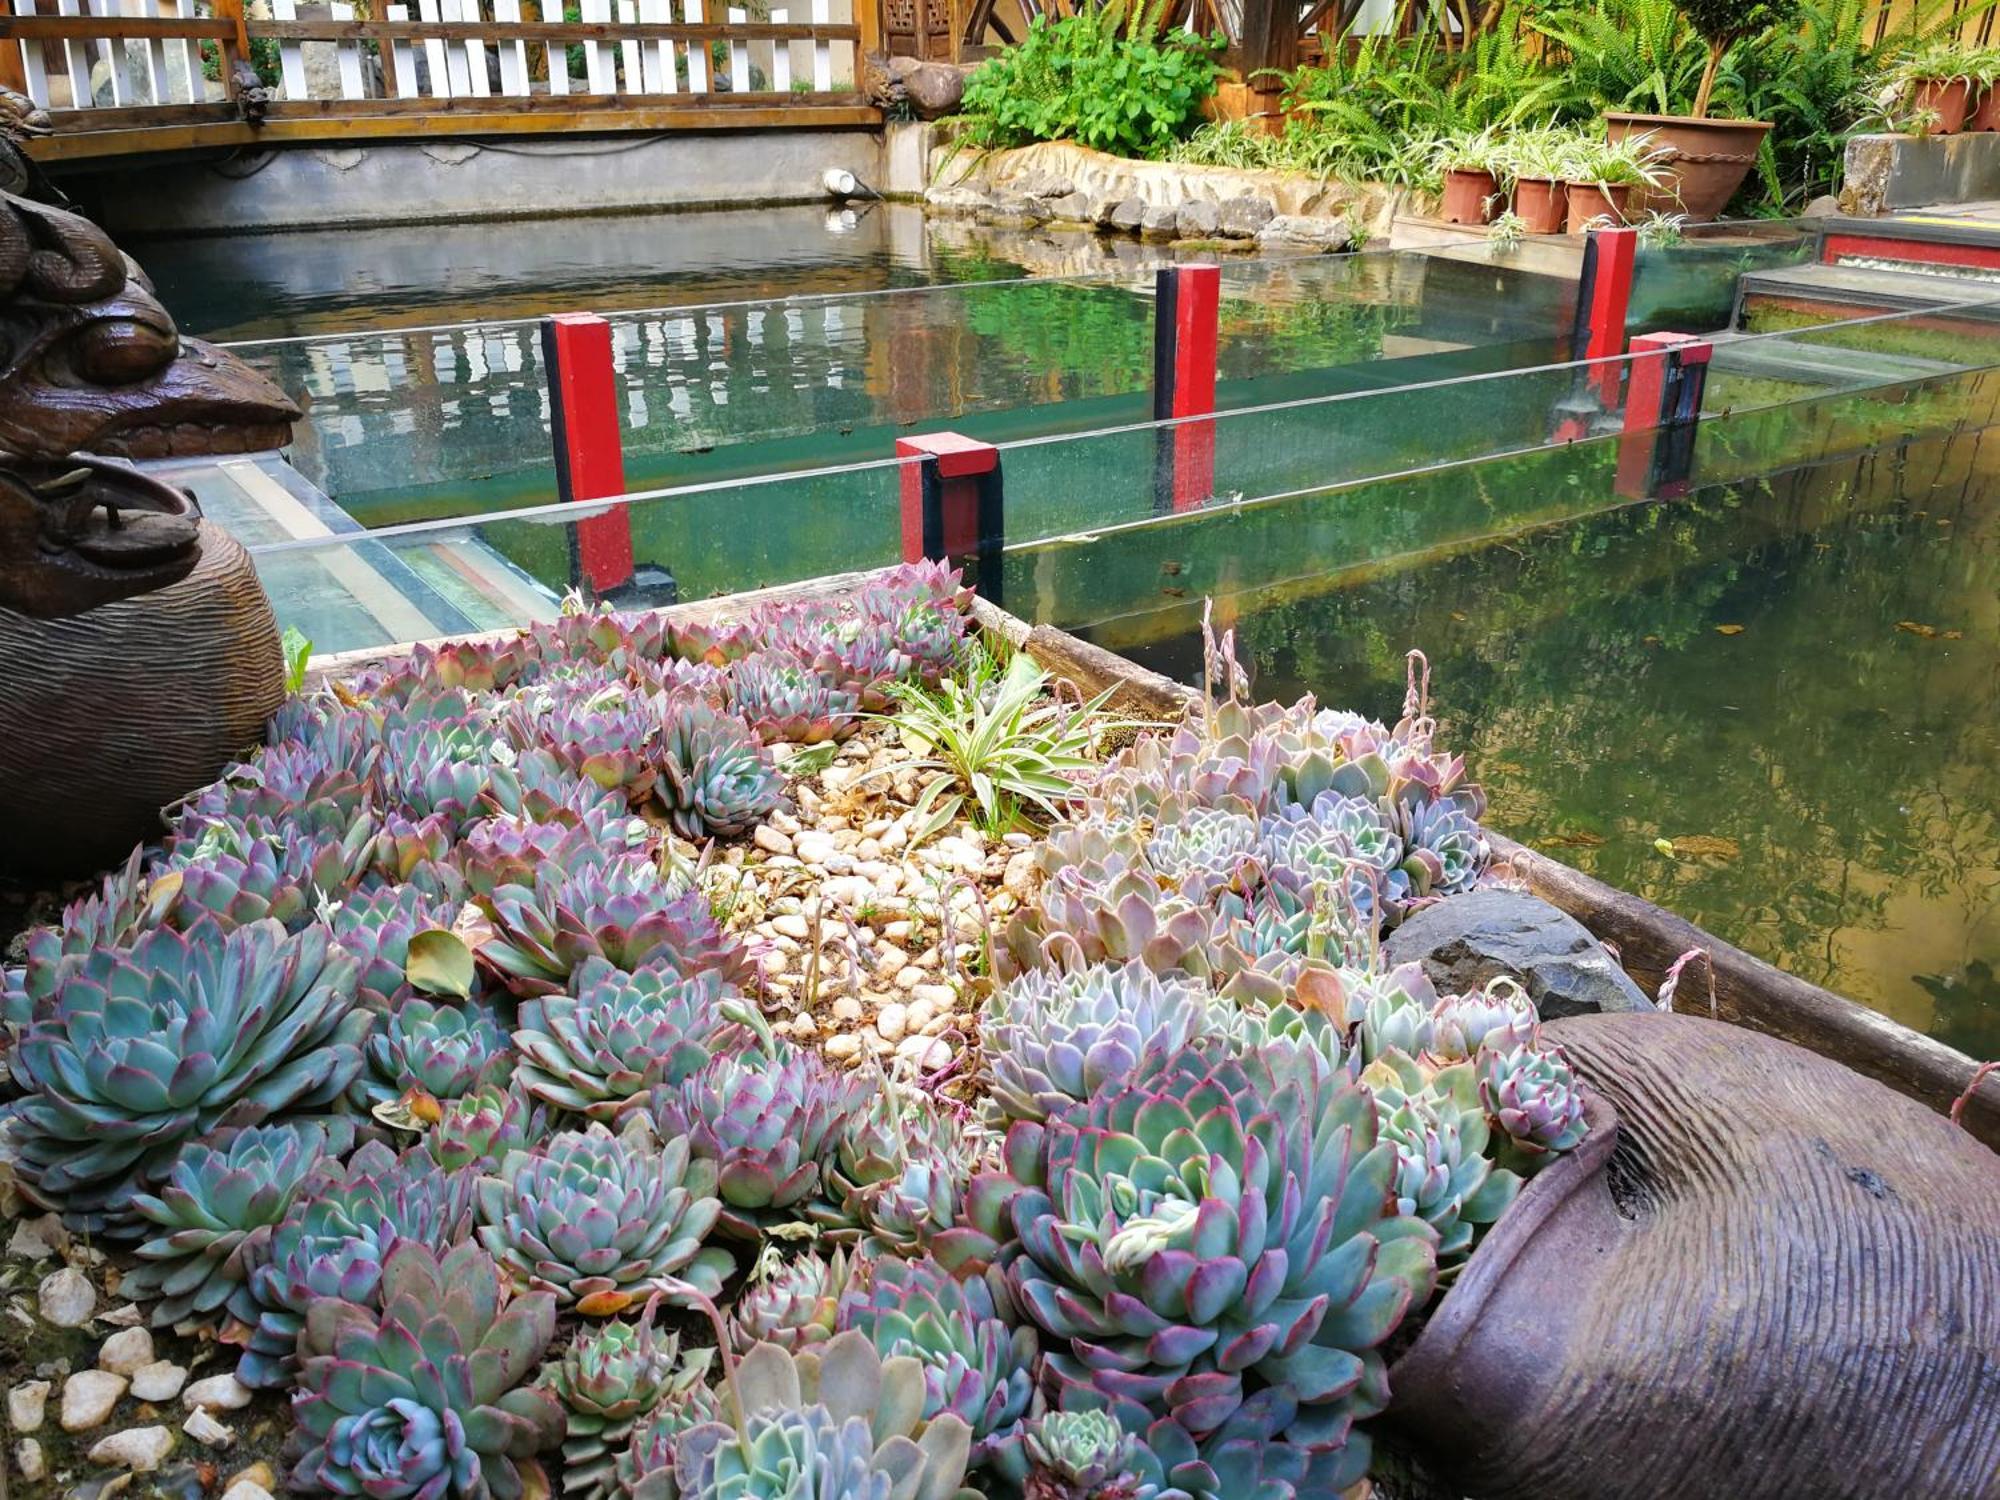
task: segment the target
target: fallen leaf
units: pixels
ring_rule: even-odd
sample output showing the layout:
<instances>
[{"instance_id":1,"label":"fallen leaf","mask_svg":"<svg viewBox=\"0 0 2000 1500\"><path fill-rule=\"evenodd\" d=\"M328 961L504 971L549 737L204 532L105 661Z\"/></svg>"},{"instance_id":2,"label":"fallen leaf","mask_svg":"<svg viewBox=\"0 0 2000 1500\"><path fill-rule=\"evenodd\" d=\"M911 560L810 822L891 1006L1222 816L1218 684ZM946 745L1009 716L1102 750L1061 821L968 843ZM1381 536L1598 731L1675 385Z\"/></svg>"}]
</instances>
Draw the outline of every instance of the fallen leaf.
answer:
<instances>
[{"instance_id":1,"label":"fallen leaf","mask_svg":"<svg viewBox=\"0 0 2000 1500\"><path fill-rule=\"evenodd\" d=\"M1642 638L1642 644L1650 646L1657 646L1662 644L1662 638L1656 635L1647 635Z\"/></svg>"},{"instance_id":2,"label":"fallen leaf","mask_svg":"<svg viewBox=\"0 0 2000 1500\"><path fill-rule=\"evenodd\" d=\"M1450 618L1456 622L1465 622L1469 617L1463 612L1454 610L1450 612Z\"/></svg>"},{"instance_id":3,"label":"fallen leaf","mask_svg":"<svg viewBox=\"0 0 2000 1500\"><path fill-rule=\"evenodd\" d=\"M419 991L464 999L470 997L474 976L473 950L460 937L450 931L432 928L416 933L409 939L405 971L408 982Z\"/></svg>"},{"instance_id":4,"label":"fallen leaf","mask_svg":"<svg viewBox=\"0 0 2000 1500\"><path fill-rule=\"evenodd\" d=\"M1963 630L1951 629L1942 632L1942 638L1946 640L1961 640L1965 637Z\"/></svg>"},{"instance_id":5,"label":"fallen leaf","mask_svg":"<svg viewBox=\"0 0 2000 1500\"><path fill-rule=\"evenodd\" d=\"M589 1293L576 1303L576 1312L587 1317L600 1317L615 1314L634 1304L638 1299L635 1293L617 1289L611 1289Z\"/></svg>"},{"instance_id":6,"label":"fallen leaf","mask_svg":"<svg viewBox=\"0 0 2000 1500\"><path fill-rule=\"evenodd\" d=\"M1183 565L1179 562L1170 560L1162 563L1161 569L1162 573L1168 576L1178 576L1182 571Z\"/></svg>"},{"instance_id":7,"label":"fallen leaf","mask_svg":"<svg viewBox=\"0 0 2000 1500\"><path fill-rule=\"evenodd\" d=\"M1898 622L1896 628L1900 631L1910 633L1925 638L1935 638L1938 634L1937 628L1926 624L1906 620Z\"/></svg>"},{"instance_id":8,"label":"fallen leaf","mask_svg":"<svg viewBox=\"0 0 2000 1500\"><path fill-rule=\"evenodd\" d=\"M1653 847L1661 854L1669 858L1674 858L1676 853L1674 843L1669 839L1662 837L1653 840Z\"/></svg>"},{"instance_id":9,"label":"fallen leaf","mask_svg":"<svg viewBox=\"0 0 2000 1500\"><path fill-rule=\"evenodd\" d=\"M1726 636L1733 636L1743 633L1746 627L1740 624L1723 624L1715 627L1717 632Z\"/></svg>"},{"instance_id":10,"label":"fallen leaf","mask_svg":"<svg viewBox=\"0 0 2000 1500\"><path fill-rule=\"evenodd\" d=\"M1685 858L1711 857L1726 860L1733 860L1739 857L1741 852L1740 844L1736 841L1725 837L1704 835L1677 836L1669 841L1676 857Z\"/></svg>"},{"instance_id":11,"label":"fallen leaf","mask_svg":"<svg viewBox=\"0 0 2000 1500\"><path fill-rule=\"evenodd\" d=\"M1604 836L1588 831L1579 831L1564 834L1544 836L1532 841L1542 847L1569 847L1594 848L1602 846L1605 842Z\"/></svg>"}]
</instances>

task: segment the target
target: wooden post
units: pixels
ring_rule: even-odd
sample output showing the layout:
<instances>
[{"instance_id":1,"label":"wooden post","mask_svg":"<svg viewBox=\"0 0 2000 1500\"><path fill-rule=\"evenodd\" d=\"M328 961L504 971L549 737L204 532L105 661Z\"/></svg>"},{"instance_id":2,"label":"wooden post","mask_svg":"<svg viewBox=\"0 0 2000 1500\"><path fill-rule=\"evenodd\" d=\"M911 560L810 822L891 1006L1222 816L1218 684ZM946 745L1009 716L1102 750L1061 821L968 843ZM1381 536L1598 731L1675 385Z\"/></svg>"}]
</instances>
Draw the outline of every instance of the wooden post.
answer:
<instances>
[{"instance_id":1,"label":"wooden post","mask_svg":"<svg viewBox=\"0 0 2000 1500\"><path fill-rule=\"evenodd\" d=\"M226 100L235 101L239 93L236 74L238 61L249 63L250 47L243 0L213 0L213 13L216 18L234 23L234 35L218 40L219 72Z\"/></svg>"},{"instance_id":2,"label":"wooden post","mask_svg":"<svg viewBox=\"0 0 2000 1500\"><path fill-rule=\"evenodd\" d=\"M1296 3L1281 3L1277 0L1242 0L1242 33L1236 40L1231 60L1239 71L1257 115L1276 111L1283 86L1282 80L1263 70L1288 73L1297 66L1299 34L1299 9Z\"/></svg>"},{"instance_id":3,"label":"wooden post","mask_svg":"<svg viewBox=\"0 0 2000 1500\"><path fill-rule=\"evenodd\" d=\"M930 559L969 565L978 596L997 604L1001 602L1001 555L1004 544L1004 502L999 453L995 446L948 431L897 439L896 456L917 461L901 465L899 477L902 552L906 563Z\"/></svg>"},{"instance_id":4,"label":"wooden post","mask_svg":"<svg viewBox=\"0 0 2000 1500\"><path fill-rule=\"evenodd\" d=\"M542 333L559 499L567 503L614 497L626 492L609 323L590 313L553 314L543 320ZM617 506L580 520L574 525L573 570L579 583L587 585L593 597L605 596L632 583L635 569L629 506Z\"/></svg>"},{"instance_id":5,"label":"wooden post","mask_svg":"<svg viewBox=\"0 0 2000 1500\"><path fill-rule=\"evenodd\" d=\"M1161 268L1156 274L1153 420L1161 422L1213 414L1216 401L1220 268L1214 264ZM1177 513L1201 507L1214 493L1215 428L1210 421L1182 421L1156 430L1155 507L1162 513Z\"/></svg>"},{"instance_id":6,"label":"wooden post","mask_svg":"<svg viewBox=\"0 0 2000 1500\"><path fill-rule=\"evenodd\" d=\"M885 31L883 9L886 0L853 0L855 22L861 34L856 44L856 54L854 84L858 90L865 86L865 74L864 59L882 53L882 38Z\"/></svg>"}]
</instances>

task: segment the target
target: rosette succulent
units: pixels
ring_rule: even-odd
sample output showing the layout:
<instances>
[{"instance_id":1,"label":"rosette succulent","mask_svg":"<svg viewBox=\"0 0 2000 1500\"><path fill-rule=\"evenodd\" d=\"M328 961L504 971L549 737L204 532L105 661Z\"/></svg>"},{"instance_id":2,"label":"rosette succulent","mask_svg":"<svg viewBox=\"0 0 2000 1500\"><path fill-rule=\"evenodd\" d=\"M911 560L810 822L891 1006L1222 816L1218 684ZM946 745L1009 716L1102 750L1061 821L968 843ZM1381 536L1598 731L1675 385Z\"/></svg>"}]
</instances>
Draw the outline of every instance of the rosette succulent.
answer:
<instances>
[{"instance_id":1,"label":"rosette succulent","mask_svg":"<svg viewBox=\"0 0 2000 1500\"><path fill-rule=\"evenodd\" d=\"M1451 800L1418 804L1407 811L1407 850L1403 867L1418 895L1443 896L1470 889L1490 859L1489 845L1477 822Z\"/></svg>"},{"instance_id":2,"label":"rosette succulent","mask_svg":"<svg viewBox=\"0 0 2000 1500\"><path fill-rule=\"evenodd\" d=\"M357 993L364 1004L385 1012L405 988L410 939L423 930L449 930L457 910L457 904L407 884L355 893L340 901L327 919L335 943L358 963Z\"/></svg>"},{"instance_id":3,"label":"rosette succulent","mask_svg":"<svg viewBox=\"0 0 2000 1500\"><path fill-rule=\"evenodd\" d=\"M656 1334L651 1324L657 1303L651 1300L637 1325L617 1321L582 1329L546 1371L545 1383L562 1404L566 1414L566 1436L562 1446L564 1500L601 1500L616 1488L615 1461L638 1427L656 1407L702 1382L713 1352L705 1349L682 1358L678 1337Z\"/></svg>"},{"instance_id":4,"label":"rosette succulent","mask_svg":"<svg viewBox=\"0 0 2000 1500\"><path fill-rule=\"evenodd\" d=\"M247 1327L236 1375L251 1387L281 1387L293 1379L299 1335L309 1305L316 1298L334 1298L357 1306L376 1307L383 1264L396 1246L409 1241L437 1253L471 1236L473 1180L466 1173L446 1172L419 1149L398 1154L378 1141L361 1146L342 1168L327 1162L301 1186L290 1208L271 1234L267 1255L229 1300L229 1312Z\"/></svg>"},{"instance_id":5,"label":"rosette succulent","mask_svg":"<svg viewBox=\"0 0 2000 1500\"><path fill-rule=\"evenodd\" d=\"M1005 1167L974 1182L965 1224L940 1241L938 1259L958 1270L1001 1256L1014 1302L1045 1336L1044 1389L1059 1409L1105 1407L1134 1431L1156 1418L1182 1431L1191 1461L1204 1445L1245 1446L1338 1490L1366 1472L1368 1445L1352 1424L1381 1410L1388 1396L1381 1346L1407 1310L1427 1297L1433 1285L1435 1234L1421 1219L1398 1212L1390 1195L1397 1159L1394 1143L1379 1139L1374 1100L1356 1085L1320 1088L1288 1058L1276 1061L1212 1037L1184 1048L1146 1081L1106 1091L1073 1114L1013 1127L1004 1146Z\"/></svg>"},{"instance_id":6,"label":"rosette succulent","mask_svg":"<svg viewBox=\"0 0 2000 1500\"><path fill-rule=\"evenodd\" d=\"M521 1285L554 1293L560 1304L596 1318L618 1312L656 1290L662 1279L674 1275L713 1296L731 1264L727 1252L702 1248L720 1213L713 1162L691 1157L686 1139L667 1139L657 1153L640 1149L598 1127L557 1135L541 1152L510 1152L495 1176L480 1178L477 1187L481 1242Z\"/></svg>"},{"instance_id":7,"label":"rosette succulent","mask_svg":"<svg viewBox=\"0 0 2000 1500\"><path fill-rule=\"evenodd\" d=\"M1205 986L1180 976L1161 977L1137 959L1119 966L1093 965L1066 972L1030 972L996 990L985 1003L980 1032L982 1050L991 1073L991 1101L1003 1120L1040 1120L1064 1112L1101 1091L1138 1076L1192 1039L1213 1029L1210 998Z\"/></svg>"},{"instance_id":8,"label":"rosette succulent","mask_svg":"<svg viewBox=\"0 0 2000 1500\"><path fill-rule=\"evenodd\" d=\"M637 1425L627 1444L614 1455L613 1493L623 1500L662 1500L675 1495L673 1466L676 1447L682 1435L696 1427L726 1420L725 1403L717 1388L699 1383L665 1397L642 1423Z\"/></svg>"},{"instance_id":9,"label":"rosette succulent","mask_svg":"<svg viewBox=\"0 0 2000 1500\"><path fill-rule=\"evenodd\" d=\"M1509 976L1501 975L1488 982L1483 990L1440 998L1432 1008L1431 1057L1443 1064L1471 1060L1487 1044L1506 1052L1532 1043L1538 1035L1538 1014L1526 992Z\"/></svg>"},{"instance_id":10,"label":"rosette succulent","mask_svg":"<svg viewBox=\"0 0 2000 1500\"><path fill-rule=\"evenodd\" d=\"M470 711L456 717L431 717L386 730L380 776L385 805L414 819L442 814L457 833L479 812L483 797L495 781L508 778L517 753L486 718Z\"/></svg>"},{"instance_id":11,"label":"rosette succulent","mask_svg":"<svg viewBox=\"0 0 2000 1500\"><path fill-rule=\"evenodd\" d=\"M829 1258L808 1251L788 1259L768 1245L753 1277L731 1309L727 1326L735 1351L745 1354L758 1343L773 1343L790 1350L825 1341L833 1335L841 1299L851 1291L865 1286L875 1264L872 1256L835 1249Z\"/></svg>"},{"instance_id":12,"label":"rosette succulent","mask_svg":"<svg viewBox=\"0 0 2000 1500\"><path fill-rule=\"evenodd\" d=\"M836 686L804 663L768 653L737 662L728 672L729 707L766 743L787 741L809 745L846 737L860 726L858 694Z\"/></svg>"},{"instance_id":13,"label":"rosette succulent","mask_svg":"<svg viewBox=\"0 0 2000 1500\"><path fill-rule=\"evenodd\" d=\"M972 1468L981 1467L992 1449L1006 1443L1030 1408L1039 1343L1033 1326L1020 1325L1007 1296L1004 1278L996 1271L959 1280L931 1259L885 1259L876 1266L871 1283L842 1297L838 1315L838 1330L862 1332L884 1357L909 1355L923 1366L926 1419L947 1411L962 1418L973 1431Z\"/></svg>"},{"instance_id":14,"label":"rosette succulent","mask_svg":"<svg viewBox=\"0 0 2000 1500\"><path fill-rule=\"evenodd\" d=\"M440 1115L423 1137L421 1148L449 1172L471 1167L490 1174L510 1152L533 1149L548 1139L550 1133L544 1109L534 1106L515 1084L504 1088L491 1084L441 1105Z\"/></svg>"},{"instance_id":15,"label":"rosette succulent","mask_svg":"<svg viewBox=\"0 0 2000 1500\"><path fill-rule=\"evenodd\" d=\"M718 1191L724 1203L723 1228L740 1237L755 1237L766 1223L803 1216L807 1201L821 1190L822 1174L844 1120L858 1102L858 1083L811 1050L789 1049L775 1055L761 1050L717 1057L675 1089L655 1089L649 1114L662 1141L686 1138L696 1157L714 1162L719 1169Z\"/></svg>"},{"instance_id":16,"label":"rosette succulent","mask_svg":"<svg viewBox=\"0 0 2000 1500\"><path fill-rule=\"evenodd\" d=\"M19 1042L13 1067L28 1093L13 1109L17 1172L27 1195L83 1229L131 1228L130 1195L163 1180L181 1146L223 1124L246 1125L332 1103L357 1075L370 1016L354 1009L355 964L332 948L323 928L288 936L277 921L257 921L229 932L206 917L182 933L163 928L144 932L125 949L100 949L87 956L43 1004Z\"/></svg>"},{"instance_id":17,"label":"rosette succulent","mask_svg":"<svg viewBox=\"0 0 2000 1500\"><path fill-rule=\"evenodd\" d=\"M981 1161L982 1146L971 1138L957 1115L884 1078L855 1102L841 1126L823 1176L821 1198L810 1206L809 1215L834 1243L860 1242L871 1251L906 1257L919 1255L930 1238L954 1224L965 1188Z\"/></svg>"},{"instance_id":18,"label":"rosette succulent","mask_svg":"<svg viewBox=\"0 0 2000 1500\"><path fill-rule=\"evenodd\" d=\"M1540 1167L1551 1154L1567 1151L1581 1141L1587 1131L1581 1091L1567 1058L1559 1047L1536 1042L1507 1049L1484 1047L1476 1060L1480 1099L1488 1115L1509 1140L1529 1171Z\"/></svg>"},{"instance_id":19,"label":"rosette succulent","mask_svg":"<svg viewBox=\"0 0 2000 1500\"><path fill-rule=\"evenodd\" d=\"M147 898L164 920L182 929L208 915L230 929L267 917L295 930L311 919L323 901L342 898L368 875L380 826L372 814L362 813L344 831L324 832L293 829L283 839L258 837L245 830L219 827L197 844L183 844L152 879Z\"/></svg>"},{"instance_id":20,"label":"rosette succulent","mask_svg":"<svg viewBox=\"0 0 2000 1500\"><path fill-rule=\"evenodd\" d=\"M794 1353L762 1344L743 1357L733 1377L742 1413L740 1426L720 1421L686 1429L672 1443L672 1466L636 1492L645 1500L729 1500L762 1497L814 1500L978 1500L977 1493L961 1487L971 1446L965 1422L948 1413L926 1421L923 1376L918 1361L900 1356L883 1360L863 1335L854 1332Z\"/></svg>"},{"instance_id":21,"label":"rosette succulent","mask_svg":"<svg viewBox=\"0 0 2000 1500\"><path fill-rule=\"evenodd\" d=\"M654 793L676 831L690 839L747 832L776 806L782 794L782 781L767 750L740 717L718 712L690 695L670 697L663 706L659 744L660 774Z\"/></svg>"},{"instance_id":22,"label":"rosette succulent","mask_svg":"<svg viewBox=\"0 0 2000 1500\"><path fill-rule=\"evenodd\" d=\"M518 1500L525 1495L547 1493L547 1481L536 1456L561 1441L564 1411L552 1392L527 1383L555 1329L555 1306L546 1293L509 1297L495 1264L475 1246L461 1245L440 1257L422 1245L405 1242L391 1251L382 1271L380 1311L332 1297L314 1299L300 1343L301 1369L293 1408L303 1452L291 1474L292 1488L309 1492L434 1500L455 1496Z\"/></svg>"},{"instance_id":23,"label":"rosette succulent","mask_svg":"<svg viewBox=\"0 0 2000 1500\"><path fill-rule=\"evenodd\" d=\"M1408 1055L1393 1051L1383 1055L1362 1074L1362 1081L1376 1096L1383 1137L1395 1145L1399 1158L1393 1187L1399 1212L1420 1216L1437 1231L1440 1277L1451 1274L1471 1254L1476 1237L1511 1205L1522 1182L1517 1175L1489 1161L1490 1129L1480 1100L1474 1068L1462 1063L1432 1073Z\"/></svg>"},{"instance_id":24,"label":"rosette succulent","mask_svg":"<svg viewBox=\"0 0 2000 1500\"><path fill-rule=\"evenodd\" d=\"M1242 813L1225 809L1197 807L1171 822L1159 822L1146 845L1146 857L1168 887L1198 901L1217 889L1237 889L1253 877L1262 852L1258 822Z\"/></svg>"},{"instance_id":25,"label":"rosette succulent","mask_svg":"<svg viewBox=\"0 0 2000 1500\"><path fill-rule=\"evenodd\" d=\"M1025 1500L1151 1500L1158 1488L1142 1483L1137 1439L1125 1431L1114 1417L1102 1410L1052 1411L1024 1425L1023 1448L1028 1471L1025 1488Z\"/></svg>"},{"instance_id":26,"label":"rosette succulent","mask_svg":"<svg viewBox=\"0 0 2000 1500\"><path fill-rule=\"evenodd\" d=\"M411 995L380 1019L367 1042L368 1068L351 1089L359 1105L372 1106L394 1100L413 1087L438 1100L456 1099L472 1091L505 1064L508 1040L485 1011L478 1006L435 1003Z\"/></svg>"},{"instance_id":27,"label":"rosette succulent","mask_svg":"<svg viewBox=\"0 0 2000 1500\"><path fill-rule=\"evenodd\" d=\"M643 1104L652 1087L679 1085L726 1045L741 1045L748 1035L720 1009L726 994L720 975L710 972L681 977L666 969L650 968L629 975L596 957L586 959L572 977L575 995L553 995L523 1003L513 1041L521 1061L515 1077L522 1088L556 1107L606 1121Z\"/></svg>"},{"instance_id":28,"label":"rosette succulent","mask_svg":"<svg viewBox=\"0 0 2000 1500\"><path fill-rule=\"evenodd\" d=\"M192 1145L180 1154L159 1194L135 1194L131 1204L151 1236L135 1249L139 1264L124 1272L120 1294L135 1301L152 1302L150 1319L154 1327L214 1327L226 1305L256 1268L274 1226L285 1216L302 1184L321 1162L349 1150L355 1137L351 1121L332 1119L216 1132L209 1144Z\"/></svg>"},{"instance_id":29,"label":"rosette succulent","mask_svg":"<svg viewBox=\"0 0 2000 1500\"><path fill-rule=\"evenodd\" d=\"M570 677L546 680L518 691L503 723L508 736L520 751L545 746L562 762L598 786L622 794L635 805L649 796L657 775L656 760L661 708L656 697L599 668Z\"/></svg>"}]
</instances>

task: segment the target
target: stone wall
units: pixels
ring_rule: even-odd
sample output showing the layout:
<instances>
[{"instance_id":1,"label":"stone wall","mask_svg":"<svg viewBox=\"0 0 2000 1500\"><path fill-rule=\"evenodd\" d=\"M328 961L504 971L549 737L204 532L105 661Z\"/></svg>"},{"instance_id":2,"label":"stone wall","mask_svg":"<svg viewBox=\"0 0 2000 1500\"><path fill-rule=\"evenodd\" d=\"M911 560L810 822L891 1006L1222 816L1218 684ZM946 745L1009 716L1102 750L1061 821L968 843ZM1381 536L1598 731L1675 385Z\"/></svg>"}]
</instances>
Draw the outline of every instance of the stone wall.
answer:
<instances>
[{"instance_id":1,"label":"stone wall","mask_svg":"<svg viewBox=\"0 0 2000 1500\"><path fill-rule=\"evenodd\" d=\"M1847 144L1840 206L1845 212L1868 215L1900 209L2000 199L2000 133L1970 133L1938 137L1883 134L1852 137Z\"/></svg>"}]
</instances>

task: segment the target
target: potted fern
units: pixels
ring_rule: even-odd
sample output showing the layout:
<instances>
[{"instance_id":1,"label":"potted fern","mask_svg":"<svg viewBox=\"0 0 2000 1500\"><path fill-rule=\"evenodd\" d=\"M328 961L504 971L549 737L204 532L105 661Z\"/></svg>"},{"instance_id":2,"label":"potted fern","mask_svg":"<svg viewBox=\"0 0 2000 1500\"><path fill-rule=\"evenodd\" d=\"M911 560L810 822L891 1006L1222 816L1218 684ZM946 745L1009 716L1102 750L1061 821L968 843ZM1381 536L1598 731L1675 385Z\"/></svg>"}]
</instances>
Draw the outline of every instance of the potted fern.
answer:
<instances>
[{"instance_id":1,"label":"potted fern","mask_svg":"<svg viewBox=\"0 0 2000 1500\"><path fill-rule=\"evenodd\" d=\"M1975 74L1985 72L1976 54L1946 38L1916 47L1899 59L1891 74L1901 104L1919 132L1934 135L1953 135L1964 130L1972 110Z\"/></svg>"},{"instance_id":2,"label":"potted fern","mask_svg":"<svg viewBox=\"0 0 2000 1500\"><path fill-rule=\"evenodd\" d=\"M1710 110L1717 78L1730 51L1739 43L1792 21L1797 0L1674 0L1681 19L1703 43L1707 55L1690 111L1686 115L1643 114L1609 111L1604 116L1611 140L1648 136L1659 150L1658 194L1663 206L1694 220L1712 220L1722 211L1749 173L1772 126L1770 121L1711 118Z\"/></svg>"},{"instance_id":3,"label":"potted fern","mask_svg":"<svg viewBox=\"0 0 2000 1500\"><path fill-rule=\"evenodd\" d=\"M1660 164L1664 151L1648 134L1601 141L1584 137L1571 143L1563 158L1568 202L1567 229L1572 234L1606 223L1621 226L1639 217L1639 205L1633 200L1639 191L1659 187L1664 179Z\"/></svg>"},{"instance_id":4,"label":"potted fern","mask_svg":"<svg viewBox=\"0 0 2000 1500\"><path fill-rule=\"evenodd\" d=\"M1441 216L1446 223L1484 226L1506 202L1502 181L1506 157L1503 144L1491 128L1475 132L1455 132L1436 143L1435 158L1442 177Z\"/></svg>"}]
</instances>

